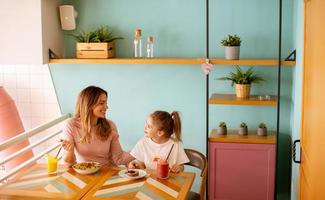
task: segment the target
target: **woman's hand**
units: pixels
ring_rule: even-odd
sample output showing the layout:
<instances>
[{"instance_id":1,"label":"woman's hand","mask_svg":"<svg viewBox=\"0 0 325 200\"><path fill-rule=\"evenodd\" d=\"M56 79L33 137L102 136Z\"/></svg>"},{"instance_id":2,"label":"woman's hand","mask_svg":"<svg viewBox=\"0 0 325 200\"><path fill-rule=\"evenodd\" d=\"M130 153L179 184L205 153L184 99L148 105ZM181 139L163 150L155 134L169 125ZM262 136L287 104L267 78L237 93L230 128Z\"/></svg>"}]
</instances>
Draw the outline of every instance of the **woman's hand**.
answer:
<instances>
[{"instance_id":1,"label":"woman's hand","mask_svg":"<svg viewBox=\"0 0 325 200\"><path fill-rule=\"evenodd\" d=\"M183 171L184 169L184 165L175 165L169 170L173 173L179 173Z\"/></svg>"},{"instance_id":2,"label":"woman's hand","mask_svg":"<svg viewBox=\"0 0 325 200\"><path fill-rule=\"evenodd\" d=\"M128 168L133 169L145 169L145 164L143 162L136 160L134 160L130 162L129 161Z\"/></svg>"},{"instance_id":3,"label":"woman's hand","mask_svg":"<svg viewBox=\"0 0 325 200\"><path fill-rule=\"evenodd\" d=\"M60 141L62 146L65 151L71 151L69 152L73 151L74 146L73 145L70 141L62 139Z\"/></svg>"}]
</instances>

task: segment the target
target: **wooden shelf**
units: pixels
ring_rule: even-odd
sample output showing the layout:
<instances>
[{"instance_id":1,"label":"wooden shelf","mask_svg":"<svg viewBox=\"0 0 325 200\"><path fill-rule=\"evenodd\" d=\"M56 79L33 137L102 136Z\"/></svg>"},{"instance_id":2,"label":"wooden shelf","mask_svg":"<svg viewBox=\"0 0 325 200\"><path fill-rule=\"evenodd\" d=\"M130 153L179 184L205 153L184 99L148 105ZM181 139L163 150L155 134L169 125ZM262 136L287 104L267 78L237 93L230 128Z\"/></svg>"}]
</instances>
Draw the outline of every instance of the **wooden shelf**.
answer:
<instances>
[{"instance_id":1,"label":"wooden shelf","mask_svg":"<svg viewBox=\"0 0 325 200\"><path fill-rule=\"evenodd\" d=\"M55 63L76 64L182 64L180 65L185 64L189 65L194 64L199 65L203 63L205 59L201 58L121 58L101 59L83 59L71 58L67 58L65 59L50 59L50 63Z\"/></svg>"},{"instance_id":2,"label":"wooden shelf","mask_svg":"<svg viewBox=\"0 0 325 200\"><path fill-rule=\"evenodd\" d=\"M50 63L74 64L176 64L199 65L205 62L205 58L122 58L100 59L88 59L66 58L61 59L50 59ZM278 66L278 61L275 59L251 59L231 60L227 60L219 58L213 58L215 59L210 59L212 63L216 65L241 65L264 66ZM291 66L295 65L295 61L282 61L282 66Z\"/></svg>"},{"instance_id":3,"label":"wooden shelf","mask_svg":"<svg viewBox=\"0 0 325 200\"><path fill-rule=\"evenodd\" d=\"M278 66L278 60L276 59L248 59L232 60L228 60L220 58L213 58L211 59L210 59L212 64L221 65L243 65L262 66ZM282 61L281 64L283 66L293 66L297 63L294 61Z\"/></svg>"},{"instance_id":4,"label":"wooden shelf","mask_svg":"<svg viewBox=\"0 0 325 200\"><path fill-rule=\"evenodd\" d=\"M276 132L274 131L269 131L267 132L267 136L257 136L256 134L256 130L254 131L248 131L248 135L246 136L239 136L237 130L228 130L227 135L217 135L217 129L213 129L210 134L209 141L209 142L213 142L232 143L241 143L260 144L275 144L276 142Z\"/></svg>"},{"instance_id":5,"label":"wooden shelf","mask_svg":"<svg viewBox=\"0 0 325 200\"><path fill-rule=\"evenodd\" d=\"M263 106L277 106L277 100L276 96L271 95L271 99L269 100L260 100L258 99L258 95L252 95L248 98L247 99L237 98L235 94L212 94L212 95L209 100L209 104L216 104L235 105L244 105Z\"/></svg>"}]
</instances>

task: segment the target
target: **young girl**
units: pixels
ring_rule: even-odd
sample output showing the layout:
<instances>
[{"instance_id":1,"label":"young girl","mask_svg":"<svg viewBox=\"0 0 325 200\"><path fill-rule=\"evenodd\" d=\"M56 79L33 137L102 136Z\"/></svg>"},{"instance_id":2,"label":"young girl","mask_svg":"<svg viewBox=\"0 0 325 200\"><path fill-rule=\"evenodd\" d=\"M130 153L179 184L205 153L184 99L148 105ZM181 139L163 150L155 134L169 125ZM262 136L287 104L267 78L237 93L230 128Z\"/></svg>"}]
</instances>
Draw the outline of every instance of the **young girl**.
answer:
<instances>
[{"instance_id":1,"label":"young girl","mask_svg":"<svg viewBox=\"0 0 325 200\"><path fill-rule=\"evenodd\" d=\"M75 113L74 117L68 120L64 132L65 139L61 140L63 148L66 150L65 161L69 166L76 162L93 161L99 162L103 165L115 165L126 164L134 159L129 153L123 151L119 142L117 129L113 121L106 119L106 112L108 108L107 101L107 92L99 87L93 86L89 86L80 92L75 109Z\"/></svg>"},{"instance_id":2,"label":"young girl","mask_svg":"<svg viewBox=\"0 0 325 200\"><path fill-rule=\"evenodd\" d=\"M189 162L189 160L182 146L181 139L181 123L180 118L178 112L175 111L170 114L164 111L155 111L148 118L144 128L145 137L139 140L135 147L134 147L130 153L130 154L137 159L129 163L128 168L147 168L156 169L157 165L157 161L160 159L166 160L168 156L167 162L168 162L172 172L176 173L180 172L184 170L183 164ZM169 157L168 157L169 151L170 153Z\"/></svg>"}]
</instances>

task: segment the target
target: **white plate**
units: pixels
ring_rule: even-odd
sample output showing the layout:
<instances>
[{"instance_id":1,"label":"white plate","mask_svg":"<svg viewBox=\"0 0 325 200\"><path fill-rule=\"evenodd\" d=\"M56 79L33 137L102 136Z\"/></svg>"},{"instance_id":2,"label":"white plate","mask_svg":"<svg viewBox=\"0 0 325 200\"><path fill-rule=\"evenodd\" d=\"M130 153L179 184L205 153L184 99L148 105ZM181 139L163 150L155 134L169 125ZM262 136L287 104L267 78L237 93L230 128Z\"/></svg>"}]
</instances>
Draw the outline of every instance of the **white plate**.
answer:
<instances>
[{"instance_id":1,"label":"white plate","mask_svg":"<svg viewBox=\"0 0 325 200\"><path fill-rule=\"evenodd\" d=\"M137 179L145 177L147 175L146 171L145 171L141 169L131 169L139 172L139 175L137 176L129 176L126 174L127 170L128 169L123 169L125 170L121 170L118 174L120 177L124 178L133 179Z\"/></svg>"},{"instance_id":2,"label":"white plate","mask_svg":"<svg viewBox=\"0 0 325 200\"><path fill-rule=\"evenodd\" d=\"M77 163L72 166L72 167L77 173L82 174L91 174L96 172L101 168L101 164L97 162L83 162L81 163ZM91 163L96 166L95 168L91 168L81 169L75 168L78 166L76 165L84 164L82 165L88 164Z\"/></svg>"}]
</instances>

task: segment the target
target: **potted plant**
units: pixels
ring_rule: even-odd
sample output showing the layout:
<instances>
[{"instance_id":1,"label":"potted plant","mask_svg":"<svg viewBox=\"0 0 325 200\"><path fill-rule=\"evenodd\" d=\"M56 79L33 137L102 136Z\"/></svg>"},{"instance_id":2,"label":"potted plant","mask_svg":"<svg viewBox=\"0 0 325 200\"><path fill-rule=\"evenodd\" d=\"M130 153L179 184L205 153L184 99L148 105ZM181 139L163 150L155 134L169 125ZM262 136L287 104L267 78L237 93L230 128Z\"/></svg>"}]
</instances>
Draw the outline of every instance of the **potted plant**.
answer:
<instances>
[{"instance_id":1,"label":"potted plant","mask_svg":"<svg viewBox=\"0 0 325 200\"><path fill-rule=\"evenodd\" d=\"M76 52L77 58L110 58L115 57L115 46L114 41L118 39L123 39L123 37L118 36L114 36L111 29L107 26L101 26L93 31L85 32L84 30L70 35L72 35L75 38L77 42L76 47Z\"/></svg>"},{"instance_id":2,"label":"potted plant","mask_svg":"<svg viewBox=\"0 0 325 200\"><path fill-rule=\"evenodd\" d=\"M231 72L228 76L219 78L219 80L229 80L233 83L231 83L232 87L235 83L236 92L236 96L239 98L248 98L250 94L250 90L252 82L253 83L259 83L263 81L265 81L261 76L257 74L253 71L253 67L250 67L247 71L243 71L239 66L235 66L236 70L235 72Z\"/></svg>"},{"instance_id":3,"label":"potted plant","mask_svg":"<svg viewBox=\"0 0 325 200\"><path fill-rule=\"evenodd\" d=\"M219 126L217 130L217 134L220 135L226 135L227 133L227 127L225 122L221 122L220 121Z\"/></svg>"},{"instance_id":4,"label":"potted plant","mask_svg":"<svg viewBox=\"0 0 325 200\"><path fill-rule=\"evenodd\" d=\"M257 134L259 136L266 136L267 134L267 128L265 123L261 123L258 125Z\"/></svg>"},{"instance_id":5,"label":"potted plant","mask_svg":"<svg viewBox=\"0 0 325 200\"><path fill-rule=\"evenodd\" d=\"M239 58L240 50L241 40L239 36L235 34L236 35L230 35L222 40L221 39L221 43L225 48L225 59L230 60L238 60Z\"/></svg>"},{"instance_id":6,"label":"potted plant","mask_svg":"<svg viewBox=\"0 0 325 200\"><path fill-rule=\"evenodd\" d=\"M248 135L248 129L246 123L242 122L240 125L240 127L238 131L238 134L242 136L244 136Z\"/></svg>"}]
</instances>

